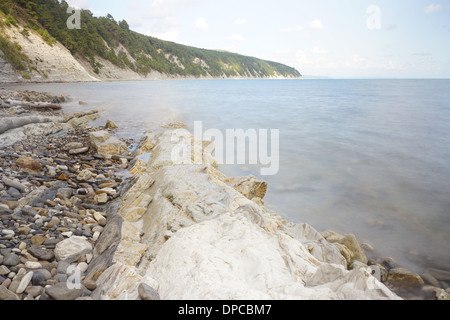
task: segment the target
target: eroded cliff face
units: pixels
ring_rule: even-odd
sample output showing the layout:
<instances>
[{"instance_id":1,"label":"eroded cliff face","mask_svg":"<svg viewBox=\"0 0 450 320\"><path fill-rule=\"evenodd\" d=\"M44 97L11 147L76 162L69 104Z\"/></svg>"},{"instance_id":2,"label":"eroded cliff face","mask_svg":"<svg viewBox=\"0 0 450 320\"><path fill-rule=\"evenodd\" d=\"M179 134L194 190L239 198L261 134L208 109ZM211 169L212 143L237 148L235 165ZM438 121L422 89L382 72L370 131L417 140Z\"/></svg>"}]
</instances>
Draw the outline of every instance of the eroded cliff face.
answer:
<instances>
[{"instance_id":1,"label":"eroded cliff face","mask_svg":"<svg viewBox=\"0 0 450 320\"><path fill-rule=\"evenodd\" d=\"M127 81L150 80L187 79L198 79L194 76L185 76L165 74L154 70L145 75L134 71L129 68L121 68L108 61L97 56L95 59L102 67L95 72L91 64L87 60L72 55L71 52L60 43L56 41L52 44L47 43L40 34L33 30L28 29L18 23L17 25L4 25L0 27L0 35L12 43L20 45L21 51L29 60L26 64L28 65L28 70L15 70L0 51L0 83L23 82L84 82L107 81ZM248 71L246 76L232 77L228 77L224 74L220 77L214 77L208 74L199 78L207 79L222 78L240 79L247 78L256 78ZM181 63L175 55L166 54L166 59L175 65L180 66ZM128 55L131 60L134 61L127 50L122 46L115 48L110 48L117 52L121 51ZM281 75L277 73L273 76L260 78L275 79L286 79ZM4 24L5 18L0 15L0 23Z\"/></svg>"},{"instance_id":2,"label":"eroded cliff face","mask_svg":"<svg viewBox=\"0 0 450 320\"><path fill-rule=\"evenodd\" d=\"M175 164L172 160L172 152L175 144L180 145L179 139L172 140L175 130L166 130L143 138L135 151L138 159L129 167L129 173L132 177L126 185L119 202L112 205L108 226L94 250L94 260L86 278L97 281L98 286L92 297L98 299L139 299L139 285L144 284L156 290L162 299L339 299L400 299L374 277L366 265L353 263L361 258L351 245L329 242L310 225L290 223L266 208L262 199L265 190L262 181L252 176L242 179L230 179L218 171L210 154L203 153L203 164ZM184 139L185 147L191 147L189 139ZM351 263L354 269L347 270Z\"/></svg>"},{"instance_id":3,"label":"eroded cliff face","mask_svg":"<svg viewBox=\"0 0 450 320\"><path fill-rule=\"evenodd\" d=\"M21 48L21 52L28 56L29 60L29 64L32 68L32 71L22 71L18 72L13 70L10 64L4 61L4 68L10 72L0 72L0 82L20 82L24 81L45 82L63 82L86 81L98 81L98 79L91 75L81 63L76 59L72 55L63 45L58 42L52 45L45 42L40 35L33 31L28 31L28 36L22 33L23 28L19 26L17 27L12 25L9 27L4 26L1 31L2 35L10 41L18 44ZM29 80L23 77L24 74L30 75Z\"/></svg>"}]
</instances>

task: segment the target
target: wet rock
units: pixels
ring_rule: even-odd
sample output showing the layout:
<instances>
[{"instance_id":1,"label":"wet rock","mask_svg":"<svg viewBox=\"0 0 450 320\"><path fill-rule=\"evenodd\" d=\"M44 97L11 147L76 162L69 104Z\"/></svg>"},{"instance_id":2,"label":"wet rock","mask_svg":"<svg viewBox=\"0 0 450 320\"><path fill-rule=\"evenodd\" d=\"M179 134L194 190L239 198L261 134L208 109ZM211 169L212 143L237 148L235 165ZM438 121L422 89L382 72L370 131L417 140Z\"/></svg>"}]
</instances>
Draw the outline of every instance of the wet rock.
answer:
<instances>
[{"instance_id":1,"label":"wet rock","mask_svg":"<svg viewBox=\"0 0 450 320\"><path fill-rule=\"evenodd\" d=\"M367 264L367 258L360 246L355 236L351 234L344 237L344 238L339 241L339 243L347 247L352 253L352 258L350 262L349 260L349 265L355 261L359 261L365 264Z\"/></svg>"},{"instance_id":2,"label":"wet rock","mask_svg":"<svg viewBox=\"0 0 450 320\"><path fill-rule=\"evenodd\" d=\"M428 270L428 274L429 273L438 280L443 281L450 281L450 271L437 269L433 268L429 268Z\"/></svg>"},{"instance_id":3,"label":"wet rock","mask_svg":"<svg viewBox=\"0 0 450 320\"><path fill-rule=\"evenodd\" d=\"M424 283L423 279L419 275L408 270L404 268L394 268L389 271L388 280L392 284L407 288L415 287L419 287L423 285L424 285Z\"/></svg>"},{"instance_id":4,"label":"wet rock","mask_svg":"<svg viewBox=\"0 0 450 320\"><path fill-rule=\"evenodd\" d=\"M108 120L105 125L105 129L117 129L118 127L112 120Z\"/></svg>"},{"instance_id":5,"label":"wet rock","mask_svg":"<svg viewBox=\"0 0 450 320\"><path fill-rule=\"evenodd\" d=\"M393 258L389 257L387 257L382 261L382 265L386 267L387 270L389 270L393 269L397 267L397 263Z\"/></svg>"}]
</instances>

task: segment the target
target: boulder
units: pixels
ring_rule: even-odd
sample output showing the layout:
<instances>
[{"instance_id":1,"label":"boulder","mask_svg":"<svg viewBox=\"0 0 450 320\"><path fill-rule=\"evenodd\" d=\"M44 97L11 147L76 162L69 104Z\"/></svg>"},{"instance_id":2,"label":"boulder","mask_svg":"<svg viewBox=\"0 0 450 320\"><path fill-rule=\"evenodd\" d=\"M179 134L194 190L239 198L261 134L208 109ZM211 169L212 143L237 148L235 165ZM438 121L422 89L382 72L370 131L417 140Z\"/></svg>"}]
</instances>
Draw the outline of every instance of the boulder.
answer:
<instances>
[{"instance_id":1,"label":"boulder","mask_svg":"<svg viewBox=\"0 0 450 320\"><path fill-rule=\"evenodd\" d=\"M126 144L110 134L109 132L101 130L103 131L99 131L93 132L89 134L89 141L91 145L96 151L99 154L106 156L116 155L121 154L128 151Z\"/></svg>"},{"instance_id":2,"label":"boulder","mask_svg":"<svg viewBox=\"0 0 450 320\"><path fill-rule=\"evenodd\" d=\"M108 120L105 125L105 129L117 129L118 127L112 120Z\"/></svg>"},{"instance_id":3,"label":"boulder","mask_svg":"<svg viewBox=\"0 0 450 320\"><path fill-rule=\"evenodd\" d=\"M92 252L92 244L83 237L77 236L73 236L69 238L62 241L57 244L54 251L57 261L66 261L70 263L75 261L84 254Z\"/></svg>"},{"instance_id":4,"label":"boulder","mask_svg":"<svg viewBox=\"0 0 450 320\"><path fill-rule=\"evenodd\" d=\"M267 189L267 182L260 179L252 175L246 176L248 177L230 178L229 181L230 185L247 198L251 200L255 198L263 199L266 193Z\"/></svg>"},{"instance_id":5,"label":"boulder","mask_svg":"<svg viewBox=\"0 0 450 320\"><path fill-rule=\"evenodd\" d=\"M396 269L391 269L388 276L388 281L393 284L399 286L408 288L417 287L424 285L424 283L423 279L419 275L408 270L404 268L394 268Z\"/></svg>"}]
</instances>

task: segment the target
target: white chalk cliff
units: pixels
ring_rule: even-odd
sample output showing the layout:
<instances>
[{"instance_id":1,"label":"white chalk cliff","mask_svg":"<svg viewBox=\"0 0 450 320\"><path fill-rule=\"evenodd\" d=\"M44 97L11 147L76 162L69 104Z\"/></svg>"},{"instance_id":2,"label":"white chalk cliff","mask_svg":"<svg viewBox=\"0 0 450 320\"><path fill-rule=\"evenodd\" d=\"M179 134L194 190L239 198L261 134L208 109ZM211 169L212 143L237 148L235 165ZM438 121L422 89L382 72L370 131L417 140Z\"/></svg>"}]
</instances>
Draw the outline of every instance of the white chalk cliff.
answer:
<instances>
[{"instance_id":1,"label":"white chalk cliff","mask_svg":"<svg viewBox=\"0 0 450 320\"><path fill-rule=\"evenodd\" d=\"M239 185L218 171L210 154L203 154L203 165L181 165L173 163L171 156L175 142L171 141L174 130L166 130L145 138L136 151L139 158L129 170L134 177L133 182L122 196L118 214L123 221L120 225L120 238L108 268L96 275L98 287L93 296L100 299L138 299L138 284L144 283L156 289L162 299L205 300L258 299L401 299L370 274L370 269L363 266L348 270L349 260L353 256L350 252L346 258L342 253L351 251L342 245L329 242L308 224L294 224L286 221L265 207L261 198L266 190L258 190L262 183L252 176L240 181ZM99 256L107 247L97 247L94 251ZM186 147L190 146L187 140L182 140Z\"/></svg>"}]
</instances>

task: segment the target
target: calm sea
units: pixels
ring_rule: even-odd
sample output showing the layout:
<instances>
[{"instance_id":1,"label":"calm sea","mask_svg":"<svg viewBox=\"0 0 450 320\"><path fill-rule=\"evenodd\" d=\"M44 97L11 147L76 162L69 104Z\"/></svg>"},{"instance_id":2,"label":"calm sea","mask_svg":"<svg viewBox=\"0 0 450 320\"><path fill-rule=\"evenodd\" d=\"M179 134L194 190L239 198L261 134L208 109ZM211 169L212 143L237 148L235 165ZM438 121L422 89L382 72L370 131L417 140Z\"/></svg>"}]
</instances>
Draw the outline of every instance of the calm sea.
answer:
<instances>
[{"instance_id":1,"label":"calm sea","mask_svg":"<svg viewBox=\"0 0 450 320\"><path fill-rule=\"evenodd\" d=\"M265 203L290 221L309 223L320 231L330 230L355 234L360 241L370 243L380 255L393 257L400 264L419 273L429 266L450 270L450 80L200 80L196 81L162 81L21 85L13 88L35 90L70 95L75 99L64 107L68 112L97 108L107 111L97 123L103 125L109 118L120 126L120 135L127 138L139 138L142 133L166 121L176 120L184 122L192 130L195 121L203 121L203 129L280 129L280 169L277 175L263 177L270 183ZM259 175L259 166L225 165L221 169L229 175ZM80 100L87 102L88 106L78 105Z\"/></svg>"}]
</instances>

